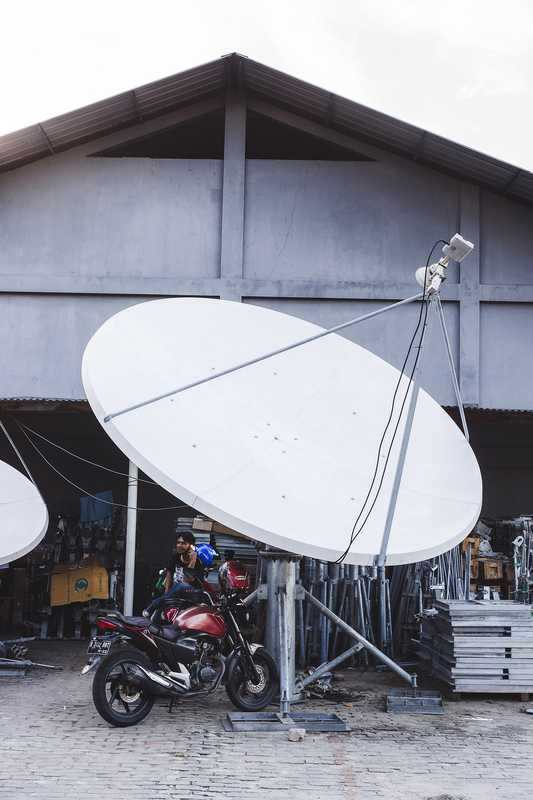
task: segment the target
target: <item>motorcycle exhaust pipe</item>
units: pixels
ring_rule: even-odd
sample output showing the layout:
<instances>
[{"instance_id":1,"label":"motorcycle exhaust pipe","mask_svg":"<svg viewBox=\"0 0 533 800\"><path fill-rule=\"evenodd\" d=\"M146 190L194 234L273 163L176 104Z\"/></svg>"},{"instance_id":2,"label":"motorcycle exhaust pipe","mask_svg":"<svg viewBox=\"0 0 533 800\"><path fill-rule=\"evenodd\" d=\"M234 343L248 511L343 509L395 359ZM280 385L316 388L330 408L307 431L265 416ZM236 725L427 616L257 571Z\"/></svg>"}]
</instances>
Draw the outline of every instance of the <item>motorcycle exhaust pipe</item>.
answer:
<instances>
[{"instance_id":1,"label":"motorcycle exhaust pipe","mask_svg":"<svg viewBox=\"0 0 533 800\"><path fill-rule=\"evenodd\" d=\"M184 694L186 689L170 679L139 664L135 665L142 674L139 679L141 686L154 694L165 694L169 693L179 695Z\"/></svg>"}]
</instances>

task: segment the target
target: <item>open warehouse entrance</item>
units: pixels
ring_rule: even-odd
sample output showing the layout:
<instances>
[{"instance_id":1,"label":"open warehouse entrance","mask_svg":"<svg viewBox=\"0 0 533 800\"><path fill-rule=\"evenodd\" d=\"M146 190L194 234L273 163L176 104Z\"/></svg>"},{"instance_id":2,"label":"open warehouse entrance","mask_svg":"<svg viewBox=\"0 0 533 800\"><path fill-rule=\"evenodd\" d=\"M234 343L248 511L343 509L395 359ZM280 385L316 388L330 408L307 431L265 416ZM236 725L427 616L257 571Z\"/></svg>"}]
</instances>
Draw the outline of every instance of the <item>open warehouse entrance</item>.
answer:
<instances>
[{"instance_id":1,"label":"open warehouse entrance","mask_svg":"<svg viewBox=\"0 0 533 800\"><path fill-rule=\"evenodd\" d=\"M49 511L50 525L43 543L33 552L0 570L1 634L87 636L97 609L115 603L122 609L128 485L128 461L104 432L84 401L35 401L14 400L1 402L2 418L42 492ZM517 533L506 523L516 517L533 514L533 414L469 409L467 414L471 443L481 466L484 488L482 518L491 532L490 547L473 559L471 588L488 586L504 597L513 597L514 586L513 541ZM192 526L196 512L139 473L134 595L134 613L139 613L151 597L159 569L164 567L174 546L177 520ZM254 545L218 532L218 549L237 549L239 558L255 559ZM0 440L0 458L20 469L20 463L4 435ZM208 522L196 535L207 538L213 533ZM24 435L18 424L24 425L38 452ZM67 597L68 589L65 573L70 573L72 591ZM90 581L103 581L105 586L95 590ZM456 408L448 410L458 422ZM82 570L92 565L93 573Z\"/></svg>"}]
</instances>

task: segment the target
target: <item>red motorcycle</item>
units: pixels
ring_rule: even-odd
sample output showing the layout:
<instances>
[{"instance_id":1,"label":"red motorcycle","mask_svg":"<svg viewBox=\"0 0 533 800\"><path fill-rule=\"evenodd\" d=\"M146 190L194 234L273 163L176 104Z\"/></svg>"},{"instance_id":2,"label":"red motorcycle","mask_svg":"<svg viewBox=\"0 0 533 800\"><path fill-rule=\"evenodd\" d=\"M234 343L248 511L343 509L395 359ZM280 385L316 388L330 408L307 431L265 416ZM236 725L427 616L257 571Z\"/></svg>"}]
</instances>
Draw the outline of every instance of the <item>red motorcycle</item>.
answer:
<instances>
[{"instance_id":1,"label":"red motorcycle","mask_svg":"<svg viewBox=\"0 0 533 800\"><path fill-rule=\"evenodd\" d=\"M249 589L249 576L240 562L228 561L219 570L220 595L216 598L207 591L199 590L193 605L188 601L170 600L148 620L141 617L126 617L116 610L98 618L96 624L101 634L90 641L88 651L89 659L81 674L86 674L96 667L93 685L93 700L99 714L112 725L122 727L135 725L146 717L152 708L156 697L169 697L170 709L175 702L185 698L209 695L223 684L232 703L242 711L259 711L274 701L278 689L276 664L264 647L249 643L243 634L238 620L245 618L248 613L243 598Z\"/></svg>"}]
</instances>

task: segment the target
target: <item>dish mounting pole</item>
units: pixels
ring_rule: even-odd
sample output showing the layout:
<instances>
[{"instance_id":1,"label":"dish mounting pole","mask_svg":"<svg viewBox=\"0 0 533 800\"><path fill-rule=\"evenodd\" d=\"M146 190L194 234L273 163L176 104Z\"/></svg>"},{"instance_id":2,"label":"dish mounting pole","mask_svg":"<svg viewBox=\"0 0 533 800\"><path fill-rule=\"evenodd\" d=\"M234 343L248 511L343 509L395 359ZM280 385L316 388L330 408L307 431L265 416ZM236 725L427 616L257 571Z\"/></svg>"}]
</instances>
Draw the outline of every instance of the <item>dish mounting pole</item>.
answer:
<instances>
[{"instance_id":1,"label":"dish mounting pole","mask_svg":"<svg viewBox=\"0 0 533 800\"><path fill-rule=\"evenodd\" d=\"M282 551L269 550L260 552L267 563L266 583L260 585L244 602L246 606L258 600L267 601L266 646L276 662L279 671L280 697L279 713L273 715L263 712L248 715L247 730L265 730L265 717L275 716L279 725L291 727L312 724L314 730L334 730L329 727L332 723L327 714L300 712L296 715L291 713L291 705L300 702L305 698L304 689L364 647L378 660L394 671L415 690L417 685L417 677L407 672L305 589L297 580L297 565L302 557ZM310 676L297 678L295 665L296 641L295 601L307 600L334 625L338 627L352 639L352 645L345 651L331 660L323 662Z\"/></svg>"},{"instance_id":2,"label":"dish mounting pole","mask_svg":"<svg viewBox=\"0 0 533 800\"><path fill-rule=\"evenodd\" d=\"M386 520L379 553L376 558L378 573L380 600L379 607L379 641L381 650L390 649L390 638L387 631L387 582L385 574L385 564L392 525L396 510L398 497L413 425L414 418L420 387L420 376L423 360L425 342L431 319L431 313L434 301L433 296L429 296L427 300L428 306L419 345L419 351L411 380L410 397L407 415L402 435L398 460L396 466L391 494L389 501Z\"/></svg>"},{"instance_id":3,"label":"dish mounting pole","mask_svg":"<svg viewBox=\"0 0 533 800\"><path fill-rule=\"evenodd\" d=\"M387 582L385 570L387 551L406 459L420 387L420 383L426 340L430 325L432 313L439 316L451 379L459 410L464 436L469 442L469 434L459 385L457 377L440 297L440 280L434 289L429 283L427 298L428 307L420 340L418 357L411 381L409 406L401 440L400 451L396 467L394 478L380 550L375 562L378 571L379 591L379 639L381 650L391 650L391 639L388 627L389 623L387 611Z\"/></svg>"}]
</instances>

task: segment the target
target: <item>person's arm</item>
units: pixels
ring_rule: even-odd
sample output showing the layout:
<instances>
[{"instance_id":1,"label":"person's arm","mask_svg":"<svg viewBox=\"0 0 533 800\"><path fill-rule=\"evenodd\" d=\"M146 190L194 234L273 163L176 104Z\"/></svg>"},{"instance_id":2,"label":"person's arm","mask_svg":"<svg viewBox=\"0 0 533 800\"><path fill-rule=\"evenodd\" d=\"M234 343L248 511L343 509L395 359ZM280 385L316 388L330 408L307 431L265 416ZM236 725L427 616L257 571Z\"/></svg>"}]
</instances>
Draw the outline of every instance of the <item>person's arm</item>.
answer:
<instances>
[{"instance_id":1,"label":"person's arm","mask_svg":"<svg viewBox=\"0 0 533 800\"><path fill-rule=\"evenodd\" d=\"M169 567L168 566L166 570L165 581L165 592L169 592L172 587L173 582L172 573Z\"/></svg>"},{"instance_id":2,"label":"person's arm","mask_svg":"<svg viewBox=\"0 0 533 800\"><path fill-rule=\"evenodd\" d=\"M187 564L185 568L184 581L190 585L194 585L198 581L197 573L197 569L198 559L196 551L192 550L190 553Z\"/></svg>"}]
</instances>

